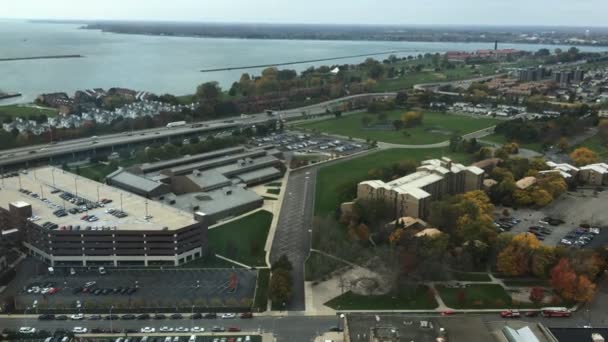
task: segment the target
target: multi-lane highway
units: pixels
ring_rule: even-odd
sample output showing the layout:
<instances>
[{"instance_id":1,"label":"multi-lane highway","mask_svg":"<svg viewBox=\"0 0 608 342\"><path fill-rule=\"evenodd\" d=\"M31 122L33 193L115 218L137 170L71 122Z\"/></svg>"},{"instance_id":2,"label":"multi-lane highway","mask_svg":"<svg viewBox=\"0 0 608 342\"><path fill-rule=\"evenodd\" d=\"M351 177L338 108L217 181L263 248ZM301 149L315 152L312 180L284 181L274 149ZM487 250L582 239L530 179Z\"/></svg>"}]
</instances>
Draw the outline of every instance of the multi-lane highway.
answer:
<instances>
[{"instance_id":1,"label":"multi-lane highway","mask_svg":"<svg viewBox=\"0 0 608 342\"><path fill-rule=\"evenodd\" d=\"M118 133L58 142L51 144L30 146L0 151L0 167L23 164L29 161L42 160L49 160L56 157L86 151L98 150L106 148L113 148L125 145L142 143L149 141L157 141L173 137L207 133L233 129L242 125L252 125L278 119L276 115L270 116L266 113L250 114L245 117L233 117L197 123L203 126L190 124L183 126L171 128L162 127L131 132ZM337 99L299 108L281 111L279 116L284 120L291 120L302 117L302 112L312 116L325 113L326 109L336 104L364 97L390 97L396 95L393 93L376 93L372 94L360 94Z\"/></svg>"},{"instance_id":2,"label":"multi-lane highway","mask_svg":"<svg viewBox=\"0 0 608 342\"><path fill-rule=\"evenodd\" d=\"M175 328L180 327L190 328L194 326L202 327L209 332L213 326L230 327L238 327L244 332L272 332L277 336L278 341L309 342L317 335L327 331L330 327L335 326L337 321L335 316L310 317L296 316L266 316L249 319L210 319L194 320L188 319L174 320L170 319L160 320L113 320L111 324L113 330L135 329L139 330L144 327L152 327L157 330L164 326ZM98 328L110 330L110 320L53 321L40 321L35 318L16 318L0 317L0 328L18 329L25 326L34 327L38 330L46 330L52 332L59 328L69 330L75 327Z\"/></svg>"}]
</instances>

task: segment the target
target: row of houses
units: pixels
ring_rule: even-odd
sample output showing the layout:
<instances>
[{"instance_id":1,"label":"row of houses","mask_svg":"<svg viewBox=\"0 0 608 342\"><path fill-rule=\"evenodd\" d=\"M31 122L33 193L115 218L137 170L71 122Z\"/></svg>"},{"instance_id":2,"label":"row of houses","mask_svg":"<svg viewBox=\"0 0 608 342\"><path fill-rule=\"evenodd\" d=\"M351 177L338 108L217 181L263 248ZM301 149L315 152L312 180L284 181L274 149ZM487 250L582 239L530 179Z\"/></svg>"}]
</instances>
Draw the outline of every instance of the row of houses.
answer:
<instances>
[{"instance_id":1,"label":"row of houses","mask_svg":"<svg viewBox=\"0 0 608 342\"><path fill-rule=\"evenodd\" d=\"M145 100L132 103L114 110L107 110L98 108L94 108L79 115L61 115L54 117L48 117L46 122L41 123L31 120L18 117L11 122L2 124L3 130L10 132L16 129L21 133L29 132L35 135L40 135L47 131L52 127L59 129L78 128L87 122L102 124L109 124L113 121L119 118L126 118L135 119L147 116L152 117L158 115L162 112L180 112L183 108L195 109L195 104L183 105L172 105L157 101Z\"/></svg>"}]
</instances>

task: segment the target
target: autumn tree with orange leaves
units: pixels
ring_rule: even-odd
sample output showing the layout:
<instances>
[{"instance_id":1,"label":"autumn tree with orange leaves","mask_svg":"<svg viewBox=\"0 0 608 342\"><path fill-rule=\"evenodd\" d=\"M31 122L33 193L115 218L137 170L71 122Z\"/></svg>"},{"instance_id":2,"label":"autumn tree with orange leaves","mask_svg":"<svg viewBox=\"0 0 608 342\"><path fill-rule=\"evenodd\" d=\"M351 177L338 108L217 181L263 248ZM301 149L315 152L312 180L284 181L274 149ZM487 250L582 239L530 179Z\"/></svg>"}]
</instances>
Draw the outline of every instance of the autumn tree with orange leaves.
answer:
<instances>
[{"instance_id":1,"label":"autumn tree with orange leaves","mask_svg":"<svg viewBox=\"0 0 608 342\"><path fill-rule=\"evenodd\" d=\"M550 281L551 285L555 290L563 299L581 302L589 302L595 294L596 286L586 275L577 275L567 258L563 258L552 268Z\"/></svg>"},{"instance_id":2,"label":"autumn tree with orange leaves","mask_svg":"<svg viewBox=\"0 0 608 342\"><path fill-rule=\"evenodd\" d=\"M588 148L584 147L580 147L573 151L570 155L570 157L576 166L582 166L590 164L597 163L599 159L598 155L593 151Z\"/></svg>"},{"instance_id":3,"label":"autumn tree with orange leaves","mask_svg":"<svg viewBox=\"0 0 608 342\"><path fill-rule=\"evenodd\" d=\"M515 236L502 251L498 254L497 261L497 268L500 273L511 276L521 276L530 273L532 268L532 257L535 251L540 248L540 243L536 237L536 236L530 233L523 233Z\"/></svg>"}]
</instances>

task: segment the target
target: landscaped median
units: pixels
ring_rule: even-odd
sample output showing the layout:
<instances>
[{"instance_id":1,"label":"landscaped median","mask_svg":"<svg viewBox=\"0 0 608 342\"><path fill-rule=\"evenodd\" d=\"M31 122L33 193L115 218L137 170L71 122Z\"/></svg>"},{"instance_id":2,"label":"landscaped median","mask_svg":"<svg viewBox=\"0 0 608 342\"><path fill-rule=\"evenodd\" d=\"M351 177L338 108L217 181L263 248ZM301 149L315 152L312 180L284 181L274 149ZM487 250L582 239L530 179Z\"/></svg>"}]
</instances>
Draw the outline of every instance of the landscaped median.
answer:
<instances>
[{"instance_id":1,"label":"landscaped median","mask_svg":"<svg viewBox=\"0 0 608 342\"><path fill-rule=\"evenodd\" d=\"M413 289L408 289L402 288L396 293L391 293L384 295L377 295L369 296L359 295L349 291L325 303L325 305L336 310L433 310L437 308L438 304L434 296L432 289L425 285L421 285Z\"/></svg>"},{"instance_id":2,"label":"landscaped median","mask_svg":"<svg viewBox=\"0 0 608 342\"><path fill-rule=\"evenodd\" d=\"M236 261L243 264L254 267L258 266L265 267L266 265L264 248L270 227L273 218L273 214L265 210L261 210L254 213L216 227L209 229L208 235L209 245L213 254L217 254Z\"/></svg>"}]
</instances>

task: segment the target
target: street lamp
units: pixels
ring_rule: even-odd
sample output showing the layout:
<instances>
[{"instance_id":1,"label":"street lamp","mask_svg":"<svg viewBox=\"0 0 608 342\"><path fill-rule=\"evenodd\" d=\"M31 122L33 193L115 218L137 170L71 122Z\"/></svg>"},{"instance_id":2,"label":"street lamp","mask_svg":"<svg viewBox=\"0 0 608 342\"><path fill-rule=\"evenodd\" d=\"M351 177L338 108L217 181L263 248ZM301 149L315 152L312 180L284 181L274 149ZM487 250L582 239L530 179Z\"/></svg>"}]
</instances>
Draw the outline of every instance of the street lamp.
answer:
<instances>
[{"instance_id":1,"label":"street lamp","mask_svg":"<svg viewBox=\"0 0 608 342\"><path fill-rule=\"evenodd\" d=\"M26 323L26 319L27 311L30 310L30 307L26 307L26 309L24 311L23 323L21 324L24 326L26 326L25 321Z\"/></svg>"},{"instance_id":2,"label":"street lamp","mask_svg":"<svg viewBox=\"0 0 608 342\"><path fill-rule=\"evenodd\" d=\"M341 327L341 323L342 321L345 317L345 315L343 314L341 314L337 317L339 317L338 322L338 330L341 331L342 331Z\"/></svg>"},{"instance_id":3,"label":"street lamp","mask_svg":"<svg viewBox=\"0 0 608 342\"><path fill-rule=\"evenodd\" d=\"M194 315L194 311L195 305L192 305L191 310L191 331L193 327Z\"/></svg>"},{"instance_id":4,"label":"street lamp","mask_svg":"<svg viewBox=\"0 0 608 342\"><path fill-rule=\"evenodd\" d=\"M114 307L115 306L111 306L110 309L109 313L110 317L109 315L110 321L110 332L112 335L113 331L113 322L112 311Z\"/></svg>"}]
</instances>

